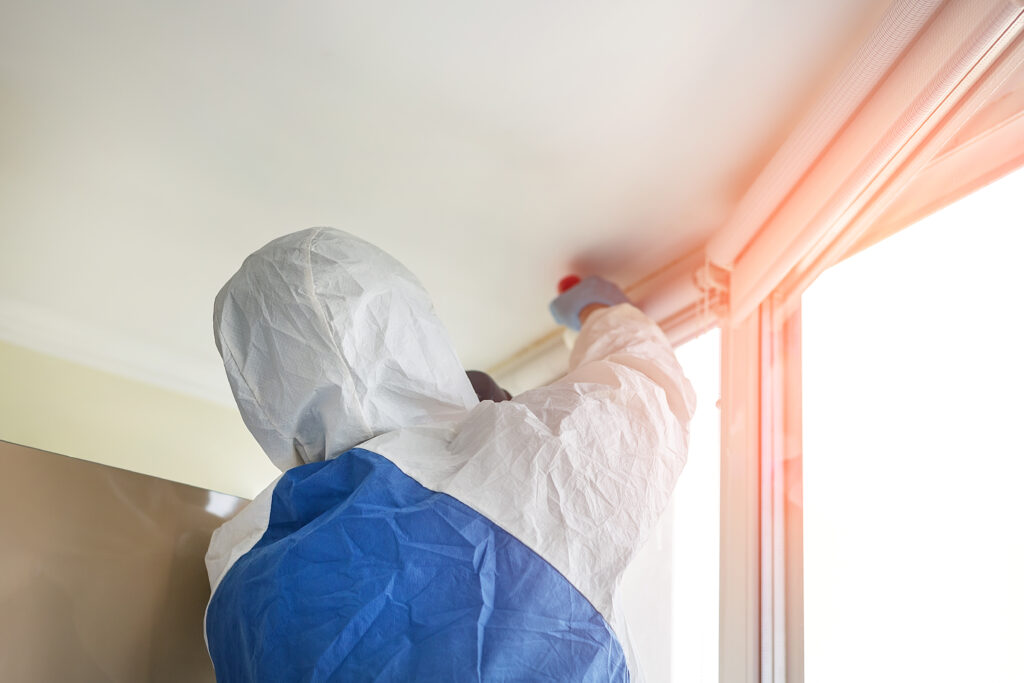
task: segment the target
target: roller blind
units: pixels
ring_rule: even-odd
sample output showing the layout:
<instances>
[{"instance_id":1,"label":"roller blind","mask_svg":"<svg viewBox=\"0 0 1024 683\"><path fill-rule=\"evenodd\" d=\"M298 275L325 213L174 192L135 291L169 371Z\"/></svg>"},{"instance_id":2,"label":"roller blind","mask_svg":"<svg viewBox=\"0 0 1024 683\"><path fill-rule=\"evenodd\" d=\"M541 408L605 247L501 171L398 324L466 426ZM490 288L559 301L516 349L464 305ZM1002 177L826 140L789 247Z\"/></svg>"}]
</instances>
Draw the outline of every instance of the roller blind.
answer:
<instances>
[{"instance_id":1,"label":"roller blind","mask_svg":"<svg viewBox=\"0 0 1024 683\"><path fill-rule=\"evenodd\" d=\"M944 4L931 18L877 86L771 212L770 217L760 224L744 222L727 225L724 233L710 243L711 254L731 270L729 291L731 320L742 320L775 289L798 293L823 270L848 254L898 197L1021 67L1024 51L1020 37L1024 24L1024 7L1007 0L960 0ZM754 235L741 248L735 236ZM730 250L718 249L718 244L727 244Z\"/></svg>"}]
</instances>

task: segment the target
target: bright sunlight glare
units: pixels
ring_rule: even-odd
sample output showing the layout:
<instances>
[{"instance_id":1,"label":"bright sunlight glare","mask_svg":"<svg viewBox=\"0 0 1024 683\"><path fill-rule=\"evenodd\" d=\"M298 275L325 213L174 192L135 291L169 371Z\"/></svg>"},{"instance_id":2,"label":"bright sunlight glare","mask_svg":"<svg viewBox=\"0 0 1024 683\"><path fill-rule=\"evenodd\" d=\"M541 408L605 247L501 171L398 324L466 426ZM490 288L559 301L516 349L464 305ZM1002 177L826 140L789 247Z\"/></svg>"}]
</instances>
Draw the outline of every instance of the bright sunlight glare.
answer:
<instances>
[{"instance_id":1,"label":"bright sunlight glare","mask_svg":"<svg viewBox=\"0 0 1024 683\"><path fill-rule=\"evenodd\" d=\"M1024 446L1020 435L1024 410L1024 235L1024 171L1015 172L826 272L803 296L805 635L806 679L808 683L1024 681Z\"/></svg>"}]
</instances>

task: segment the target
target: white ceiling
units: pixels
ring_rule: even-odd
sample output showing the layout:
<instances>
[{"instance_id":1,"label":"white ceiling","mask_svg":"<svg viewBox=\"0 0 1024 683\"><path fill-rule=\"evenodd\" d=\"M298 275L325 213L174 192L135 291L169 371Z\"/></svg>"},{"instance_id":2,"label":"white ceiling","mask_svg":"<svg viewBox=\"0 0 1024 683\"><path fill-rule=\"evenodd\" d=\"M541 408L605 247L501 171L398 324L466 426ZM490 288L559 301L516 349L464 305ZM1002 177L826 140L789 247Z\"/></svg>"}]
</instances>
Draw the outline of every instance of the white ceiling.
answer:
<instances>
[{"instance_id":1,"label":"white ceiling","mask_svg":"<svg viewBox=\"0 0 1024 683\"><path fill-rule=\"evenodd\" d=\"M545 308L558 278L570 271L605 274L625 286L656 266L696 248L719 226L800 115L877 21L887 0L734 0L730 2L339 2L201 1L143 3L120 0L3 0L0 10L0 332L9 340L217 399L230 400L209 329L213 296L248 253L279 234L314 225L339 226L377 243L406 263L427 284L467 366L486 368L553 328Z\"/></svg>"}]
</instances>

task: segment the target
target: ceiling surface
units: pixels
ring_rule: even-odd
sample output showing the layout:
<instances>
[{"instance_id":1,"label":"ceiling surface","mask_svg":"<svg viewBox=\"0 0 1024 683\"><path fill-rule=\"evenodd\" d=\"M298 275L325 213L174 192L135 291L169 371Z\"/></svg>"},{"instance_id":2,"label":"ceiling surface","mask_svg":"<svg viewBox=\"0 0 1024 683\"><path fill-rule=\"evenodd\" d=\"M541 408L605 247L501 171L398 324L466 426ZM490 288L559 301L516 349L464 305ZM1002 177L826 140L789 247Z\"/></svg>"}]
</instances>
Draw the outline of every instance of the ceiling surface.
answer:
<instances>
[{"instance_id":1,"label":"ceiling surface","mask_svg":"<svg viewBox=\"0 0 1024 683\"><path fill-rule=\"evenodd\" d=\"M603 274L626 286L657 266L699 247L728 214L803 112L873 27L888 3L882 0L736 0L720 3L668 2L509 3L197 2L160 3L2 0L0 15L0 329L8 340L219 401L231 401L211 336L213 296L247 254L280 234L315 225L338 226L378 244L407 264L428 287L467 367L486 368L554 328L545 308L558 278L570 271Z\"/></svg>"}]
</instances>

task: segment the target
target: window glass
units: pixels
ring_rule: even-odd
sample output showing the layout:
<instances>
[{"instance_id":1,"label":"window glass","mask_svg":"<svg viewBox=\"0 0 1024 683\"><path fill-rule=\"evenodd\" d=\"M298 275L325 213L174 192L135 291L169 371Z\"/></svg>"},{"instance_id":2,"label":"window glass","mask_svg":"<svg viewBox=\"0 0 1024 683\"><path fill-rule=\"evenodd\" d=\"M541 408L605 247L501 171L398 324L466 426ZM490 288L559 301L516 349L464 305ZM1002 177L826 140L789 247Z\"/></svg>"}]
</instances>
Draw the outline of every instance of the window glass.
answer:
<instances>
[{"instance_id":1,"label":"window glass","mask_svg":"<svg viewBox=\"0 0 1024 683\"><path fill-rule=\"evenodd\" d=\"M691 683L718 683L718 612L720 420L717 402L720 395L720 333L716 330L705 334L680 348L676 354L697 394L697 411L691 423L689 457L672 498L670 506L648 543L643 547L624 576L620 594L629 625L631 638L647 679L653 683L672 681Z\"/></svg>"},{"instance_id":2,"label":"window glass","mask_svg":"<svg viewBox=\"0 0 1024 683\"><path fill-rule=\"evenodd\" d=\"M857 681L1021 681L1024 631L1024 441L1020 436L1024 417L1024 211L1024 172L1015 172L826 272L803 296L804 551L805 671L809 683Z\"/></svg>"}]
</instances>

